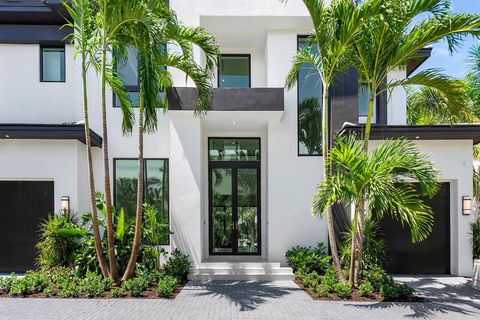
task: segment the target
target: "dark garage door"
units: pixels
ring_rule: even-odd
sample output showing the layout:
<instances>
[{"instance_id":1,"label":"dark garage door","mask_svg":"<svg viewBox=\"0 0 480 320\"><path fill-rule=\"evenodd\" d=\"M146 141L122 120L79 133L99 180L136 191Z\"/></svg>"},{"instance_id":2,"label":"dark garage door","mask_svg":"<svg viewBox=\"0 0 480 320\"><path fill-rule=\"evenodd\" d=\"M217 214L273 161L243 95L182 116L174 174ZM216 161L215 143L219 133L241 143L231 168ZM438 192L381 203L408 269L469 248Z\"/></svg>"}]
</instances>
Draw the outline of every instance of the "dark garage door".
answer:
<instances>
[{"instance_id":1,"label":"dark garage door","mask_svg":"<svg viewBox=\"0 0 480 320\"><path fill-rule=\"evenodd\" d=\"M408 227L403 228L399 222L393 220L385 215L381 222L381 230L385 239L387 248L386 261L386 271L393 274L450 274L450 183L443 183L437 195L432 199L423 198L426 204L432 208L435 220L431 235L425 240L421 242L413 244Z\"/></svg>"},{"instance_id":2,"label":"dark garage door","mask_svg":"<svg viewBox=\"0 0 480 320\"><path fill-rule=\"evenodd\" d=\"M38 239L38 225L48 214L54 210L54 183L50 181L0 181L0 272L22 272L34 268L36 253L35 245Z\"/></svg>"}]
</instances>

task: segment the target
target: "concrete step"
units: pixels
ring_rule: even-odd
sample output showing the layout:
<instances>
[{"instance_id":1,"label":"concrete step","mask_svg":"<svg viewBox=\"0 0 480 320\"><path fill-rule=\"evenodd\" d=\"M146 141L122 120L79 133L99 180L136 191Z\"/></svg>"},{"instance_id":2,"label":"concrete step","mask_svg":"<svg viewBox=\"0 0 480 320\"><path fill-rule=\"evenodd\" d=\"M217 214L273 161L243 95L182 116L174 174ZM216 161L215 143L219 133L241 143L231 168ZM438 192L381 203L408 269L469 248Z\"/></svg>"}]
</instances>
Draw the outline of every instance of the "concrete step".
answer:
<instances>
[{"instance_id":1,"label":"concrete step","mask_svg":"<svg viewBox=\"0 0 480 320\"><path fill-rule=\"evenodd\" d=\"M294 280L294 275L292 269L288 267L281 267L280 263L258 262L206 262L194 268L190 269L190 273L188 277L191 280L256 280L263 281L286 280Z\"/></svg>"}]
</instances>

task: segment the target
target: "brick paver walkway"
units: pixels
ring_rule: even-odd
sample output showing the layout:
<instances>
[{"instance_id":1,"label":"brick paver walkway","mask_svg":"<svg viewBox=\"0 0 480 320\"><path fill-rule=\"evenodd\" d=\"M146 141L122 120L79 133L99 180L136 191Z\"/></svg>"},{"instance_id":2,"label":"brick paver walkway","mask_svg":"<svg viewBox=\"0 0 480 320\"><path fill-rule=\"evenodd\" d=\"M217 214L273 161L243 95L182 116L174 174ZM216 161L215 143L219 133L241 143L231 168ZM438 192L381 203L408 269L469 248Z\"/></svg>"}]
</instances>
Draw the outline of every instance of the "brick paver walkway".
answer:
<instances>
[{"instance_id":1,"label":"brick paver walkway","mask_svg":"<svg viewBox=\"0 0 480 320\"><path fill-rule=\"evenodd\" d=\"M419 293L426 295L431 301L427 303L355 303L314 301L292 282L233 282L223 281L206 283L198 282L190 282L175 300L119 299L115 300L97 299L84 300L78 299L0 299L0 319L20 320L24 319L47 320L61 319L70 320L93 319L210 319L339 319L360 320L416 318L425 319L480 319L480 292L473 289L461 278L411 278L406 280L419 289Z\"/></svg>"}]
</instances>

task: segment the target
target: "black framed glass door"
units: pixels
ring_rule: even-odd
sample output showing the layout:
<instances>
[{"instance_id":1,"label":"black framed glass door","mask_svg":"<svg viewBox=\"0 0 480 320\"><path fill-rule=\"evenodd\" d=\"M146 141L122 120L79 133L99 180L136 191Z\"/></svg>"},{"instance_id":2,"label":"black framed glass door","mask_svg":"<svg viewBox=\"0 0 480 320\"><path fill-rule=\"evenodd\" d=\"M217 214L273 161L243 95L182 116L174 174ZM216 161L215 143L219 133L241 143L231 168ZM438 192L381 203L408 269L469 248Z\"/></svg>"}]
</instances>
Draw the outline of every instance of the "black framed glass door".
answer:
<instances>
[{"instance_id":1,"label":"black framed glass door","mask_svg":"<svg viewBox=\"0 0 480 320\"><path fill-rule=\"evenodd\" d=\"M256 138L209 138L209 252L213 255L261 255L260 198L260 140Z\"/></svg>"}]
</instances>

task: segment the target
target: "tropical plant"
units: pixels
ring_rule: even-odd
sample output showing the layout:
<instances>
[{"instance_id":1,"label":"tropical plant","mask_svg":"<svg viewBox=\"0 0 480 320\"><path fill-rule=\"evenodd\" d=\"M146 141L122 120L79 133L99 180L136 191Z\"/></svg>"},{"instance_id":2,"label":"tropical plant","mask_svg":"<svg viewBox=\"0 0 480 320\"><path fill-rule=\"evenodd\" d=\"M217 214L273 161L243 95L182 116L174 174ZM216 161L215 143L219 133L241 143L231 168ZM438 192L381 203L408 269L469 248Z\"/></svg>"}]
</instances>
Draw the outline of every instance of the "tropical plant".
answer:
<instances>
[{"instance_id":1,"label":"tropical plant","mask_svg":"<svg viewBox=\"0 0 480 320\"><path fill-rule=\"evenodd\" d=\"M66 1L62 0L63 5L65 6L71 18L65 25L72 28L71 40L75 47L75 58L80 54L83 98L85 141L87 158L89 187L90 204L92 213L92 226L94 234L94 241L96 253L100 268L104 277L108 277L109 273L102 250L98 222L98 215L96 210L95 189L95 181L93 169L92 147L89 120L88 98L87 85L87 73L91 66L91 62L95 57L95 24L93 18L92 4L90 0L72 0Z\"/></svg>"},{"instance_id":2,"label":"tropical plant","mask_svg":"<svg viewBox=\"0 0 480 320\"><path fill-rule=\"evenodd\" d=\"M323 216L326 208L334 203L341 202L355 205L354 215L370 215L379 219L385 214L389 214L401 223L409 226L413 242L417 242L425 239L431 233L433 222L432 210L420 198L420 194L431 197L438 191L437 172L432 163L426 159L426 155L421 154L413 142L401 139L397 140L388 140L382 143L370 153L365 152L362 141L352 135L347 137L342 136L337 138L335 147L330 151L329 163L332 167L332 175L320 185L314 200L314 207L316 215ZM361 256L358 256L355 264L350 264L350 280L356 287L359 282L358 275L360 270ZM413 182L419 183L419 193L415 188ZM351 228L355 229L356 218Z\"/></svg>"},{"instance_id":3,"label":"tropical plant","mask_svg":"<svg viewBox=\"0 0 480 320\"><path fill-rule=\"evenodd\" d=\"M212 99L211 85L209 81L218 55L218 47L214 38L199 27L186 27L179 23L174 12L170 9L168 1L145 0L141 3L148 13L147 17L151 20L146 23L136 23L129 27L127 32L122 35L122 44L116 52L120 53L127 43L135 48L138 56L138 73L140 92L139 104L138 137L139 146L135 233L130 258L122 280L126 280L132 275L136 262L141 240L142 213L144 196L144 183L143 138L144 132L151 133L157 129L157 109L161 108L166 111L166 95L158 96L161 91L165 92L173 85L170 73L166 68L171 67L178 69L186 74L196 85L198 96L195 114L204 113L210 106ZM207 63L205 68L200 67L195 61L192 54L193 46L197 46L205 54ZM166 43L174 43L179 45L183 53L169 53L166 49ZM123 113L130 119L124 119L124 123L133 123L133 113Z\"/></svg>"},{"instance_id":4,"label":"tropical plant","mask_svg":"<svg viewBox=\"0 0 480 320\"><path fill-rule=\"evenodd\" d=\"M157 295L161 297L170 298L173 293L178 283L178 282L177 278L170 276L167 275L160 279L157 286L156 291Z\"/></svg>"},{"instance_id":5,"label":"tropical plant","mask_svg":"<svg viewBox=\"0 0 480 320\"><path fill-rule=\"evenodd\" d=\"M293 88L297 83L299 70L306 64L312 67L320 76L322 83L322 142L324 179L328 179L329 172L328 163L329 132L327 117L330 85L337 74L344 71L350 66L348 58L355 39L363 28L365 20L377 14L381 8L382 1L368 0L361 6L354 6L350 0L344 0L332 1L328 7L325 0L302 0L309 12L314 28L309 38L307 47L299 50L293 59L292 66L287 76L285 87L289 89ZM343 283L345 280L341 269L333 223L332 208L329 206L325 208L326 212L329 242L335 268L338 277ZM314 46L316 50L312 50Z\"/></svg>"},{"instance_id":6,"label":"tropical plant","mask_svg":"<svg viewBox=\"0 0 480 320\"><path fill-rule=\"evenodd\" d=\"M166 275L172 276L176 278L179 282L183 282L187 280L187 276L191 265L191 262L188 255L184 254L180 249L176 248L172 252L170 257L164 265L164 270Z\"/></svg>"},{"instance_id":7,"label":"tropical plant","mask_svg":"<svg viewBox=\"0 0 480 320\"><path fill-rule=\"evenodd\" d=\"M472 231L472 243L473 255L474 259L480 259L480 217L477 217L475 222L473 223L471 227Z\"/></svg>"},{"instance_id":8,"label":"tropical plant","mask_svg":"<svg viewBox=\"0 0 480 320\"><path fill-rule=\"evenodd\" d=\"M84 230L83 230L76 225L76 221L73 214L67 211L56 214L51 214L39 225L40 239L36 246L39 251L37 262L42 268L65 267L71 267L74 263L74 256L75 252L80 246L80 240L85 234Z\"/></svg>"},{"instance_id":9,"label":"tropical plant","mask_svg":"<svg viewBox=\"0 0 480 320\"><path fill-rule=\"evenodd\" d=\"M365 220L364 237L360 270L367 272L377 267L381 267L385 253L385 242L382 234L380 234L378 221L377 221L370 216ZM344 266L349 266L351 257L352 247L352 239L353 233L350 227L345 232L340 248L340 254L343 267Z\"/></svg>"},{"instance_id":10,"label":"tropical plant","mask_svg":"<svg viewBox=\"0 0 480 320\"><path fill-rule=\"evenodd\" d=\"M365 20L365 26L356 38L354 44L355 54L350 55L351 63L359 72L359 86L367 89L370 96L366 123L364 131L364 149L367 150L371 129L375 98L381 93L399 86L404 86L413 84L420 85L440 90L451 105L460 111L464 104L464 94L463 87L459 81L441 74L440 70L434 69L425 70L405 79L388 79L390 73L405 68L408 62L416 58L418 53L421 49L445 38L448 44L448 49L453 52L467 35L478 34L480 26L480 19L479 15L455 14L450 13L450 0L385 0L383 4L383 9L380 14ZM358 265L361 254L364 223L364 215L362 211L355 217L352 241L352 265L350 269L353 270L353 263ZM366 206L362 202L359 206Z\"/></svg>"},{"instance_id":11,"label":"tropical plant","mask_svg":"<svg viewBox=\"0 0 480 320\"><path fill-rule=\"evenodd\" d=\"M317 97L310 97L303 100L298 107L299 111L298 118L299 123L298 124L298 140L306 147L309 154L321 154L322 150L321 145L319 145L317 141L318 137L322 136L321 108Z\"/></svg>"},{"instance_id":12,"label":"tropical plant","mask_svg":"<svg viewBox=\"0 0 480 320\"><path fill-rule=\"evenodd\" d=\"M286 256L289 266L292 267L293 271L296 272L302 271L308 273L315 272L320 275L324 274L326 270L327 270L331 263L331 256L328 255L326 251L327 251L323 243L319 243L315 248L309 247L303 247L297 246L292 248L286 252Z\"/></svg>"},{"instance_id":13,"label":"tropical plant","mask_svg":"<svg viewBox=\"0 0 480 320\"><path fill-rule=\"evenodd\" d=\"M470 49L468 59L467 69L467 73L465 78L467 93L472 103L474 109L477 115L480 115L480 44Z\"/></svg>"}]
</instances>

